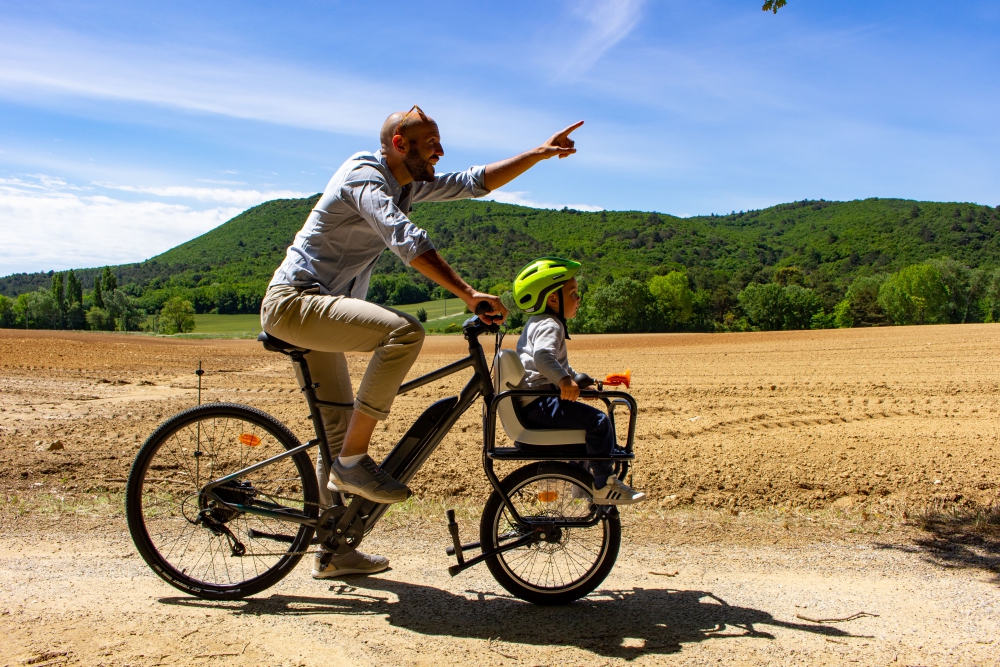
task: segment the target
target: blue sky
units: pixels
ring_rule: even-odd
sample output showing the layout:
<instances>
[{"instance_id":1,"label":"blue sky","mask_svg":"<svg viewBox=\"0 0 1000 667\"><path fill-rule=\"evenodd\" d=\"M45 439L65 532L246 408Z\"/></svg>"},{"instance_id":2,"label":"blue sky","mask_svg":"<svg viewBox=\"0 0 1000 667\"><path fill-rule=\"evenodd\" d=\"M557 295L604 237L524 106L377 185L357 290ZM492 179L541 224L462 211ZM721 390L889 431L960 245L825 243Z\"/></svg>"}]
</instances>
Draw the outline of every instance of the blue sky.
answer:
<instances>
[{"instance_id":1,"label":"blue sky","mask_svg":"<svg viewBox=\"0 0 1000 667\"><path fill-rule=\"evenodd\" d=\"M575 135L580 152L567 160L545 162L492 196L501 201L559 207L654 210L683 216L755 208L806 198L846 200L876 196L1000 204L1000 2L793 0L776 15L760 12L760 0L597 0L485 3L453 2L49 2L0 2L0 274L139 261L216 226L241 210L271 198L320 192L334 169L355 150L375 150L378 127L389 112L419 104L440 122L446 153L440 168L462 169L523 151L579 118L587 122Z\"/></svg>"}]
</instances>

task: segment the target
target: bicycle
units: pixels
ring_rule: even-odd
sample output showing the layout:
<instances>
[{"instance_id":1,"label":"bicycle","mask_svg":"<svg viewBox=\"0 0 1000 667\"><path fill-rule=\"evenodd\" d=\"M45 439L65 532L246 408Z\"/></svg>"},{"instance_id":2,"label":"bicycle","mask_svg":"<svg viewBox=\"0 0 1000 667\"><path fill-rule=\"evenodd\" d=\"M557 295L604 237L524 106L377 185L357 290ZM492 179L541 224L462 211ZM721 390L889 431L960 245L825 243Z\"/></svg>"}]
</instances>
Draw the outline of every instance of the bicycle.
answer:
<instances>
[{"instance_id":1,"label":"bicycle","mask_svg":"<svg viewBox=\"0 0 1000 667\"><path fill-rule=\"evenodd\" d=\"M126 512L130 534L143 560L166 582L184 592L204 599L231 600L253 595L277 583L293 569L302 556L321 548L339 555L357 548L389 507L354 495L346 505L320 506L316 474L307 452L317 446L329 471L331 458L319 406L334 405L317 399L306 358L309 351L262 334L258 338L266 349L290 356L317 436L303 445L285 425L257 408L231 403L209 403L185 410L164 421L142 445L131 468L126 489ZM592 475L574 461L598 460L587 455L580 431L534 431L536 444L516 442L514 447L496 446L497 412L506 428L520 396L558 395L558 391L515 390L500 384L501 328L472 317L462 325L470 355L400 386L399 395L471 367L474 373L459 395L436 400L413 423L380 466L403 484L411 480L459 418L481 396L483 400L483 467L492 489L481 516L479 541L462 545L453 509L446 512L453 545L445 551L458 561L448 569L453 576L484 561L498 583L514 596L536 604L564 604L589 594L607 577L617 557L621 538L620 514L614 505L593 505L591 494ZM629 426L625 447L600 460L613 460L616 474L624 481L632 461L637 405L630 393L606 390L598 383L580 394L606 403L613 425L616 406L629 407ZM496 388L479 337L488 332L496 335ZM494 470L494 461L531 461L500 480ZM480 553L467 561L466 552L478 549Z\"/></svg>"}]
</instances>

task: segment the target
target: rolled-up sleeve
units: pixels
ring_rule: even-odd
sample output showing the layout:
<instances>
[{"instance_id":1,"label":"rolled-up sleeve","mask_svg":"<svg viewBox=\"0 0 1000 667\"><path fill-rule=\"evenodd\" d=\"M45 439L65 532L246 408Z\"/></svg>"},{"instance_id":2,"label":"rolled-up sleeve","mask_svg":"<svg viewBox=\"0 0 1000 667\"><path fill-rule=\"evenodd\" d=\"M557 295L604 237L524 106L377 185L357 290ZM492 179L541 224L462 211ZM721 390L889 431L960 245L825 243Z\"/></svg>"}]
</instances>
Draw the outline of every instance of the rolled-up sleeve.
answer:
<instances>
[{"instance_id":1,"label":"rolled-up sleeve","mask_svg":"<svg viewBox=\"0 0 1000 667\"><path fill-rule=\"evenodd\" d=\"M434 247L425 230L413 224L394 202L386 187L377 181L367 180L345 185L344 198L349 197L355 204L360 215L382 238L386 245L404 264L409 265L413 259Z\"/></svg>"},{"instance_id":2,"label":"rolled-up sleeve","mask_svg":"<svg viewBox=\"0 0 1000 667\"><path fill-rule=\"evenodd\" d=\"M424 201L447 201L479 197L489 194L490 190L485 187L485 166L474 166L467 170L459 172L444 173L436 176L433 182L414 182L413 187L412 199L414 203Z\"/></svg>"}]
</instances>

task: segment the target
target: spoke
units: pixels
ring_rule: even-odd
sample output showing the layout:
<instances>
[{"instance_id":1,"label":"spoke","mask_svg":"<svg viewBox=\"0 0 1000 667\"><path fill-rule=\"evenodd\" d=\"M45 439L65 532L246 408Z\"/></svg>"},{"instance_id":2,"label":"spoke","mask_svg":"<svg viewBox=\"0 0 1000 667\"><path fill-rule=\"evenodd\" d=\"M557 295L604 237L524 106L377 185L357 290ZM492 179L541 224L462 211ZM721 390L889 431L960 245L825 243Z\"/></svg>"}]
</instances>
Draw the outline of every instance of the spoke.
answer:
<instances>
[{"instance_id":1,"label":"spoke","mask_svg":"<svg viewBox=\"0 0 1000 667\"><path fill-rule=\"evenodd\" d=\"M601 561L607 538L604 521L586 528L563 528L560 543L540 542L503 553L498 557L512 576L533 588L556 590L570 587L586 579ZM527 518L558 520L582 520L592 517L588 489L571 480L561 477L542 477L529 480L511 492L510 498L518 513ZM500 514L493 524L497 527L495 539L498 545L506 530L517 530L505 507L501 506ZM574 490L587 498L573 498ZM545 503L542 498L553 498Z\"/></svg>"},{"instance_id":2,"label":"spoke","mask_svg":"<svg viewBox=\"0 0 1000 667\"><path fill-rule=\"evenodd\" d=\"M164 561L187 578L211 585L227 586L261 577L292 554L292 546L250 537L250 531L256 526L262 532L297 535L301 527L280 520L241 513L221 507L213 509L210 516L228 527L234 538L247 548L243 556L233 556L230 538L214 534L207 526L191 524L205 503L195 482L194 466L200 463L202 483L217 479L284 452L283 442L260 424L239 417L208 414L184 424L164 439L150 458L145 479L141 486L141 511L147 536ZM287 458L240 479L241 483L249 484L259 500L308 513L303 482L294 459ZM241 499L239 485L218 487L220 496ZM257 446L244 445L237 437L244 433L260 438ZM194 451L204 452L197 462ZM196 436L200 422L200 447Z\"/></svg>"}]
</instances>

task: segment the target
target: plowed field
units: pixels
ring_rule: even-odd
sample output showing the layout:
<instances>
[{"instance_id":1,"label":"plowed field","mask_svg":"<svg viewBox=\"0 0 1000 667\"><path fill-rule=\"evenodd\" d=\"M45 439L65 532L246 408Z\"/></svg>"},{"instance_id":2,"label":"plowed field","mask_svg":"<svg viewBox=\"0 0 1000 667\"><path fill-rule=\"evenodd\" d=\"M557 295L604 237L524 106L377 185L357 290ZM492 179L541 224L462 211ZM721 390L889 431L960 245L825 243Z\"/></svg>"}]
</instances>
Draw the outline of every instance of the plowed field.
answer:
<instances>
[{"instance_id":1,"label":"plowed field","mask_svg":"<svg viewBox=\"0 0 1000 667\"><path fill-rule=\"evenodd\" d=\"M776 506L845 507L872 502L920 505L936 499L980 506L996 502L1000 488L1000 324L712 335L575 336L569 345L572 364L596 376L630 367L639 407L634 483L663 508L683 504L739 510ZM179 340L122 335L2 330L0 334L0 488L19 494L84 494L92 489L117 490L140 443L163 418L197 401L195 368L200 360L206 370L202 400L243 402L263 409L289 424L304 442L312 432L287 359L246 340ZM468 412L411 486L422 498L485 498L486 483L481 472L479 410ZM387 452L419 411L438 398L457 393L467 372L399 397L389 420L376 433L375 452ZM459 337L429 337L411 377L463 356L465 342ZM367 361L363 355L349 355L353 378L358 382ZM47 451L58 440L65 449Z\"/></svg>"}]
</instances>

